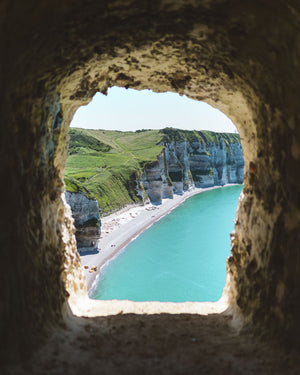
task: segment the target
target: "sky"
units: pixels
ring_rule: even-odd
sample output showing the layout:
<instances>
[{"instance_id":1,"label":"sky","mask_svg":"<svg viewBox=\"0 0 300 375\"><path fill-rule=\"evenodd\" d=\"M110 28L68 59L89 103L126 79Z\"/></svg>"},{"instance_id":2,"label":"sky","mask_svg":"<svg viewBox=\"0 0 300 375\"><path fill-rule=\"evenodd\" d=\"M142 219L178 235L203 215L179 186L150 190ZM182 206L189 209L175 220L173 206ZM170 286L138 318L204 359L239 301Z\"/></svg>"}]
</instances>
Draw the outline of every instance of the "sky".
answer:
<instances>
[{"instance_id":1,"label":"sky","mask_svg":"<svg viewBox=\"0 0 300 375\"><path fill-rule=\"evenodd\" d=\"M175 93L155 93L150 90L137 91L137 90L114 87L108 90L108 96L98 93L88 105L78 108L74 116L70 126L91 129L134 131L140 129L158 129L169 127L192 130L211 130L217 132L235 132L236 128L229 118L221 112L205 103L193 100Z\"/></svg>"}]
</instances>

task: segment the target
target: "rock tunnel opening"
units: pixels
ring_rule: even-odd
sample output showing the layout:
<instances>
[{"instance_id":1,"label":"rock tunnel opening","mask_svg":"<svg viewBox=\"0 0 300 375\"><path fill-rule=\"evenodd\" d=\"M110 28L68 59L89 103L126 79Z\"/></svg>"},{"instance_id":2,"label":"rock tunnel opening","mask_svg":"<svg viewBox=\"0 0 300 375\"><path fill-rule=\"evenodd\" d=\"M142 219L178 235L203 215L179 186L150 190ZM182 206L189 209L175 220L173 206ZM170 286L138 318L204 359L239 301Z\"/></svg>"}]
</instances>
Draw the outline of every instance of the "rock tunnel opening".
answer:
<instances>
[{"instance_id":1,"label":"rock tunnel opening","mask_svg":"<svg viewBox=\"0 0 300 375\"><path fill-rule=\"evenodd\" d=\"M179 239L173 243L167 240L161 252L165 257L157 260L159 243L153 244L147 254L154 257L152 264L165 264L164 269L149 267L138 252L130 264L143 264L144 269L143 276L137 268L127 267L127 273L118 266L119 286L109 287L113 276L108 276L105 264L119 253L124 243L131 242L143 228L148 227L187 198L205 189L230 184L242 184L244 163L240 138L234 125L225 115L205 103L196 101L171 93L160 94L149 91L125 90L117 87L109 90L108 96L97 94L87 106L79 107L72 120L69 132L70 138L67 164L64 177L66 189L66 199L71 208L75 223L77 248L86 274L88 293L94 299L126 299L140 301L208 301L220 299L225 282L226 259L230 254L230 233L233 229L233 221L238 197L233 188L222 201L216 191L214 199L219 202L215 218L223 217L222 225L210 224L194 213L201 222L198 230L191 232L192 222L187 226L190 215L181 224L182 233L189 233L189 243L179 245ZM205 271L189 272L195 263L206 264ZM170 259L174 258L174 250L181 261L166 264L166 249ZM189 255L190 263L186 262L183 249L199 249ZM200 209L205 210L208 219L213 218L204 200ZM155 285L144 277L146 271L154 275ZM140 248L148 248L149 239L143 242L139 238ZM136 275L135 287L130 284L131 275ZM206 236L223 241L205 241ZM102 285L105 279L106 287L105 293ZM197 242L195 235L196 231L200 237ZM134 228L127 231L128 224ZM176 285L181 278L180 288ZM194 205L201 203L194 199ZM187 264L184 268L179 264Z\"/></svg>"},{"instance_id":2,"label":"rock tunnel opening","mask_svg":"<svg viewBox=\"0 0 300 375\"><path fill-rule=\"evenodd\" d=\"M255 333L275 336L287 341L294 347L299 344L299 268L300 187L299 172L300 149L299 116L299 87L297 77L299 73L299 15L297 2L292 0L275 2L270 9L268 1L239 3L229 0L208 0L201 3L174 1L141 2L136 6L104 1L75 2L61 1L55 6L47 0L33 6L30 2L3 2L1 47L5 52L1 70L2 85L1 96L2 119L1 134L1 181L7 181L2 187L5 200L1 214L2 268L3 286L1 290L0 329L8 352L32 351L52 326L63 320L70 321L68 302L86 294L84 279L75 248L72 219L63 197L63 176L67 153L68 126L76 109L89 102L97 90L104 93L113 86L149 89L158 92L172 91L213 105L229 116L237 126L242 137L245 162L245 178L244 193L240 200L232 245L232 254L228 261L228 300L231 307Z\"/></svg>"}]
</instances>

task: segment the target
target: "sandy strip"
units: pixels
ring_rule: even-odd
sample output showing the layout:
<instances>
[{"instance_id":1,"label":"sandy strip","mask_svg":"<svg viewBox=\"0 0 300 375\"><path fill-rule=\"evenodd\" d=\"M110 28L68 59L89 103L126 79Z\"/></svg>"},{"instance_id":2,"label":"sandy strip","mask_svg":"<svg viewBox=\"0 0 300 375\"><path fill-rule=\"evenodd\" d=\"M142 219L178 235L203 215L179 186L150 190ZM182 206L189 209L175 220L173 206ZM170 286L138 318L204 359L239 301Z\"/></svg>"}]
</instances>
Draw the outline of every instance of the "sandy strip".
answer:
<instances>
[{"instance_id":1,"label":"sandy strip","mask_svg":"<svg viewBox=\"0 0 300 375\"><path fill-rule=\"evenodd\" d=\"M101 235L98 248L99 252L95 254L82 255L81 258L82 265L85 266L87 282L87 288L89 293L97 283L97 279L101 271L102 267L130 242L134 239L141 233L181 204L188 198L192 196L211 189L220 188L219 186L208 188L195 188L188 191L181 195L174 195L174 199L164 199L161 205L146 204L145 206L130 206L108 216L101 218ZM93 265L98 269L94 272L88 272Z\"/></svg>"}]
</instances>

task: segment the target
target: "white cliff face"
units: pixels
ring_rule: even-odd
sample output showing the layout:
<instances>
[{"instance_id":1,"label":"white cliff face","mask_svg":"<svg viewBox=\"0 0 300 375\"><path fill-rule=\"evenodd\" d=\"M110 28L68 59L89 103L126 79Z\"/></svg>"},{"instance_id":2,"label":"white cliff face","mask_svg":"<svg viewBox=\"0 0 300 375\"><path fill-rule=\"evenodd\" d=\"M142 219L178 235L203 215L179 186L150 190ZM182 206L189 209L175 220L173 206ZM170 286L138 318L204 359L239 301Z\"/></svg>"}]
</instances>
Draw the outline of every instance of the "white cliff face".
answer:
<instances>
[{"instance_id":1,"label":"white cliff face","mask_svg":"<svg viewBox=\"0 0 300 375\"><path fill-rule=\"evenodd\" d=\"M156 203L161 203L162 198L172 198L174 194L182 194L192 186L201 187L221 186L230 183L243 183L244 169L244 163L242 147L239 142L231 143L224 141L221 134L218 143L203 143L198 141L190 142L186 140L178 142L168 142L164 143L165 148L159 156L157 161L150 166L146 167L142 177L141 182L151 202Z\"/></svg>"},{"instance_id":2,"label":"white cliff face","mask_svg":"<svg viewBox=\"0 0 300 375\"><path fill-rule=\"evenodd\" d=\"M158 161L145 168L144 172L141 179L141 183L146 191L149 198L152 203L160 203L162 199L173 196L173 190L171 185L168 180L168 175L166 171L165 154L163 151L158 157Z\"/></svg>"},{"instance_id":3,"label":"white cliff face","mask_svg":"<svg viewBox=\"0 0 300 375\"><path fill-rule=\"evenodd\" d=\"M75 234L77 242L77 247L80 252L89 251L97 248L100 237L101 231L100 229L101 225L98 203L96 199L90 199L85 196L82 192L78 193L72 193L66 191L65 194L67 203L70 205L72 211L72 215L74 219L74 223L76 230Z\"/></svg>"},{"instance_id":4,"label":"white cliff face","mask_svg":"<svg viewBox=\"0 0 300 375\"><path fill-rule=\"evenodd\" d=\"M145 167L143 174L137 180L136 191L144 203L148 199L155 204L160 204L164 198L173 198L173 194L182 194L193 186L200 187L222 186L228 183L243 183L244 165L242 146L239 141L229 142L228 135L223 137L221 132L213 137L214 141L208 142L202 138L199 140L188 141L183 137L176 141L168 140L163 143L164 147L162 151L155 162ZM74 193L66 192L66 199L71 208L75 222L77 246L80 252L97 248L98 241L100 237L100 222L99 207L96 199L89 199L82 193Z\"/></svg>"}]
</instances>

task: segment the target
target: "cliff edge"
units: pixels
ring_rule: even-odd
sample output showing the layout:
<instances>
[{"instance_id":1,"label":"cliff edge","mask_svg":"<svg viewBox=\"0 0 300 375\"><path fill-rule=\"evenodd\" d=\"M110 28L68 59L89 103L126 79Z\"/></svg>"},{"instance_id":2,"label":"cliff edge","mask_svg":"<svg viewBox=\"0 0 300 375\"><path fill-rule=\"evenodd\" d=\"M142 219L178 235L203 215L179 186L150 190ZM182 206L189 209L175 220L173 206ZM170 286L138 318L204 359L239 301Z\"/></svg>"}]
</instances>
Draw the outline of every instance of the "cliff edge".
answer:
<instances>
[{"instance_id":1,"label":"cliff edge","mask_svg":"<svg viewBox=\"0 0 300 375\"><path fill-rule=\"evenodd\" d=\"M240 142L240 138L238 134L195 131L187 131L170 128L167 128L160 131L164 136L162 141L163 149L156 161L146 166L138 185L143 187L152 203L160 203L163 198L172 198L174 194L181 194L193 186L200 187L222 186L229 183L243 183L244 169L244 163L242 147Z\"/></svg>"},{"instance_id":2,"label":"cliff edge","mask_svg":"<svg viewBox=\"0 0 300 375\"><path fill-rule=\"evenodd\" d=\"M218 133L207 131L191 131L168 128L160 130L141 130L134 132L129 132L98 130L91 130L72 128L70 134L69 156L65 173L66 198L72 210L75 221L77 243L80 250L96 248L100 233L100 225L99 206L104 216L129 204L145 202L149 199L152 203L159 204L165 198L172 198L174 194L180 194L194 186L201 187L221 186L230 183L243 183L244 165L243 153L239 134L225 133Z\"/></svg>"},{"instance_id":3,"label":"cliff edge","mask_svg":"<svg viewBox=\"0 0 300 375\"><path fill-rule=\"evenodd\" d=\"M77 243L77 248L80 253L96 250L98 247L98 242L100 238L101 230L101 223L100 219L99 206L97 200L86 197L83 192L70 192L66 191L65 194L67 203L70 205L72 211L72 215L74 219L74 223L76 230L75 234Z\"/></svg>"}]
</instances>

